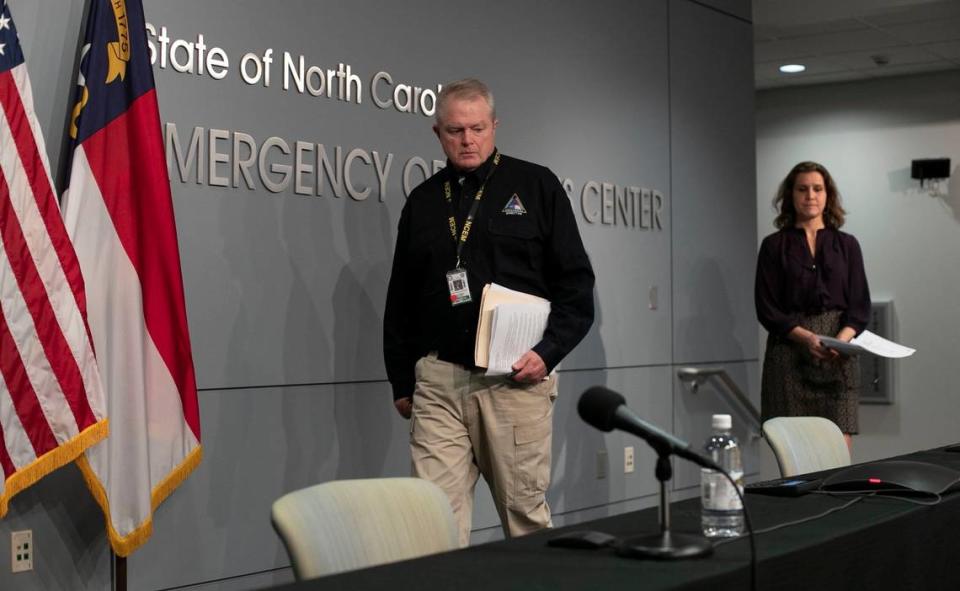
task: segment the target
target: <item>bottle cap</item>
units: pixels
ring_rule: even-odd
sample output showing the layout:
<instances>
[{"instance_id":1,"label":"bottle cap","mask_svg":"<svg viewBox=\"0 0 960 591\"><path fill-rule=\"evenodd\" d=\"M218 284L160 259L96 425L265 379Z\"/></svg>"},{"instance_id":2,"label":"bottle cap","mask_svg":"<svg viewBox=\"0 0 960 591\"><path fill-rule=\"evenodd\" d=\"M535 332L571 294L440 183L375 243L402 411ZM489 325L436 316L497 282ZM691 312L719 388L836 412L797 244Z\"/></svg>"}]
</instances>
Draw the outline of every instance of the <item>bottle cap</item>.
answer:
<instances>
[{"instance_id":1,"label":"bottle cap","mask_svg":"<svg viewBox=\"0 0 960 591\"><path fill-rule=\"evenodd\" d=\"M712 428L715 430L730 430L732 427L732 419L731 415L727 414L714 414L712 417Z\"/></svg>"}]
</instances>

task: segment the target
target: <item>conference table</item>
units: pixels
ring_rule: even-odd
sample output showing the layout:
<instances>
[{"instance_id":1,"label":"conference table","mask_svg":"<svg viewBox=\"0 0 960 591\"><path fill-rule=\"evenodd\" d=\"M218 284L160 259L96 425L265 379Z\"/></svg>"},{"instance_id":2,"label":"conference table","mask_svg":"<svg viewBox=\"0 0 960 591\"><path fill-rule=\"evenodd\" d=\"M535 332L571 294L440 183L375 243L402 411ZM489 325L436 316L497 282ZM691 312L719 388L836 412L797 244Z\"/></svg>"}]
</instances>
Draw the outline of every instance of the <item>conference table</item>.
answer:
<instances>
[{"instance_id":1,"label":"conference table","mask_svg":"<svg viewBox=\"0 0 960 591\"><path fill-rule=\"evenodd\" d=\"M821 494L787 497L746 494L746 503L755 531L784 526L756 536L757 589L920 590L960 590L960 490L944 494L938 504L928 504L925 498L904 498L881 495L841 496ZM481 590L644 590L648 589L717 590L750 589L750 555L747 535L716 545L711 556L671 561L619 557L613 548L577 549L548 547L549 538L572 530L595 530L624 538L659 531L657 507L531 534L525 537L479 545L461 550L279 586L285 591L390 589L423 591L432 589ZM671 504L672 530L679 533L699 531L699 499L695 498ZM960 454L940 447L890 459L922 461L960 470ZM832 509L826 516L809 520Z\"/></svg>"}]
</instances>

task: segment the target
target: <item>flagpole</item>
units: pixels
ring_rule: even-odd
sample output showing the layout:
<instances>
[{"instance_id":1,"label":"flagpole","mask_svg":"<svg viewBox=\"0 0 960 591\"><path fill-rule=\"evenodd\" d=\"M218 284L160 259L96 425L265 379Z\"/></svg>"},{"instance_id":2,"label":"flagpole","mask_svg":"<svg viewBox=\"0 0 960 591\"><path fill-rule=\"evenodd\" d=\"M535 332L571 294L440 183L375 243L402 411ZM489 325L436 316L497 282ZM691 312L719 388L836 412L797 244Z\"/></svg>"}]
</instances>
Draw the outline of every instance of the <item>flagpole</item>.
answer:
<instances>
[{"instance_id":1,"label":"flagpole","mask_svg":"<svg viewBox=\"0 0 960 591\"><path fill-rule=\"evenodd\" d=\"M126 557L116 555L111 548L111 557L114 564L114 582L113 591L127 591L127 561Z\"/></svg>"}]
</instances>

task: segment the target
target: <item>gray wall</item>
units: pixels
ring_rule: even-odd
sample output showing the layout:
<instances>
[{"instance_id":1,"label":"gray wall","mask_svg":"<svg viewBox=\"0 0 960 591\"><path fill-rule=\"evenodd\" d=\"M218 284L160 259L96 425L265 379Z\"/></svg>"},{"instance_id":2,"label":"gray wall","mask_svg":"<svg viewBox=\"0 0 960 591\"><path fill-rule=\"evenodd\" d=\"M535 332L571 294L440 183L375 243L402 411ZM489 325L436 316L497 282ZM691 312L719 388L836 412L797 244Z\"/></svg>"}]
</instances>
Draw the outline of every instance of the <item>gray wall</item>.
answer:
<instances>
[{"instance_id":1,"label":"gray wall","mask_svg":"<svg viewBox=\"0 0 960 591\"><path fill-rule=\"evenodd\" d=\"M410 158L442 159L426 116L376 108L367 92L372 75L382 69L399 81L427 88L467 74L484 78L497 94L500 146L506 153L545 164L570 183L572 200L597 276L597 325L562 366L554 442L554 483L549 494L558 525L656 504L655 457L639 440L616 433L604 435L583 425L575 412L576 401L583 389L599 383L623 392L638 414L698 444L707 436L710 413L731 410L709 384L694 394L675 377L680 365L723 366L755 400L758 388L756 331L751 302L755 233L753 102L749 2L648 1L483 3L283 1L265 19L263 2L146 0L147 20L176 38L222 47L232 63L224 80L155 67L162 122L175 125L181 146L187 147L194 127L246 133L259 144L271 136L326 146L395 156L382 194L371 166L356 167L352 181L373 188L366 201L334 196L328 184L321 194L299 195L293 186L274 194L253 171L254 188L212 185L206 134L199 183L196 163L182 178L175 158L168 153L199 389L205 459L199 470L157 511L153 538L128 561L131 589L246 589L290 579L288 561L269 524L269 504L284 492L329 479L407 474L406 424L393 410L381 363L380 325L396 224L404 198L400 171ZM14 576L0 570L0 589L107 589L111 575L101 520L75 469L68 467L16 497L0 529L0 552L13 529L33 528L36 542L35 572ZM57 167L83 2L11 1L35 87L38 113ZM585 219L580 191L588 181L649 189L663 195L662 228L657 231ZM363 82L362 104L282 90L283 51L329 69L348 63ZM240 55L275 49L271 87L246 85L236 73ZM501 536L488 491L480 487L475 515L474 543ZM698 473L679 463L673 484L678 496L695 495ZM637 447L637 471L623 474L623 448ZM607 451L609 477L596 479L597 453ZM747 472L757 472L757 445L747 444ZM733 409L737 432L746 440L744 421ZM229 140L214 140L215 151L230 152ZM229 174L230 165L218 164L213 176ZM274 149L269 162L285 160ZM654 287L658 305L648 305Z\"/></svg>"},{"instance_id":2,"label":"gray wall","mask_svg":"<svg viewBox=\"0 0 960 591\"><path fill-rule=\"evenodd\" d=\"M836 179L848 216L844 229L857 236L863 251L873 299L893 301L895 338L918 350L914 356L894 362L895 398L893 406L861 406L860 435L854 438L854 461L867 461L958 441L960 406L956 401L960 389L956 378L957 352L960 348L960 271L957 261L960 240L960 72L952 71L938 74L760 92L757 99L757 153L758 237L773 232L771 201L779 183L793 165L808 158L822 162ZM951 157L953 178L942 186L937 197L909 177L912 159Z\"/></svg>"}]
</instances>

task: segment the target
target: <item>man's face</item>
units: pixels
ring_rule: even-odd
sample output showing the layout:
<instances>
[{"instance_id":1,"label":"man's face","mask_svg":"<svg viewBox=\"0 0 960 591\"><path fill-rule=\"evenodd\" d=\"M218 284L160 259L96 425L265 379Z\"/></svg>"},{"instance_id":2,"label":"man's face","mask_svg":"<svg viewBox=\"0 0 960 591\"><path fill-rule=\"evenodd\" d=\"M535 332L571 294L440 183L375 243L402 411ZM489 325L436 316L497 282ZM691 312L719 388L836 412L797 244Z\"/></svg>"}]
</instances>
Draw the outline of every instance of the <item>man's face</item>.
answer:
<instances>
[{"instance_id":1,"label":"man's face","mask_svg":"<svg viewBox=\"0 0 960 591\"><path fill-rule=\"evenodd\" d=\"M454 167L461 171L468 172L477 168L487 160L495 149L495 130L498 123L493 117L489 104L480 96L465 99L452 98L447 101L440 121L433 128L441 144L443 151Z\"/></svg>"}]
</instances>

